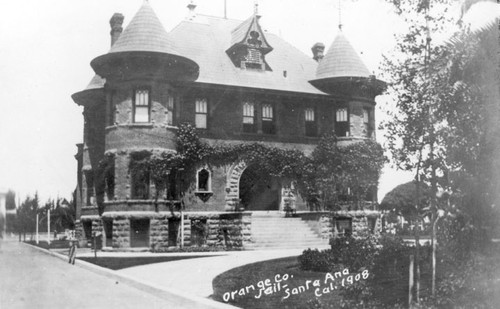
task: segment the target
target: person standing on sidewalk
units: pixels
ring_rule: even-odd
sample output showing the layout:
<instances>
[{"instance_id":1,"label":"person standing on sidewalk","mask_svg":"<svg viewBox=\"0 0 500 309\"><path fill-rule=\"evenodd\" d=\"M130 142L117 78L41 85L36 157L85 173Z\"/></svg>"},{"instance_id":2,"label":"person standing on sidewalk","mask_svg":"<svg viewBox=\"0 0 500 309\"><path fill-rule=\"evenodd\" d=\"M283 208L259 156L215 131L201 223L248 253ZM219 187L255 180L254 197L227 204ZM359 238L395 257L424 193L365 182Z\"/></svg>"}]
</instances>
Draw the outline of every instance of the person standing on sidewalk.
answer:
<instances>
[{"instance_id":1,"label":"person standing on sidewalk","mask_svg":"<svg viewBox=\"0 0 500 309\"><path fill-rule=\"evenodd\" d=\"M71 235L70 240L70 245L69 256L68 254L69 259L68 263L72 264L74 265L75 263L77 247L77 239L73 236L75 235Z\"/></svg>"}]
</instances>

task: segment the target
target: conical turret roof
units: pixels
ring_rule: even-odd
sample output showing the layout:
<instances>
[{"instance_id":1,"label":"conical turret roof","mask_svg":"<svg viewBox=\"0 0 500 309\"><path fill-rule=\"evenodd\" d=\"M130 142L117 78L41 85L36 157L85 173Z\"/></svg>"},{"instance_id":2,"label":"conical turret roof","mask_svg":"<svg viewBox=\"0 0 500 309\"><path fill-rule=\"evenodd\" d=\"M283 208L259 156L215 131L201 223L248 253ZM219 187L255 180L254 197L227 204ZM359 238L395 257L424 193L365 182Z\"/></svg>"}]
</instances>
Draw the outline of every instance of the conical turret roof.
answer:
<instances>
[{"instance_id":1,"label":"conical turret roof","mask_svg":"<svg viewBox=\"0 0 500 309\"><path fill-rule=\"evenodd\" d=\"M145 78L179 80L192 80L197 78L199 67L194 61L183 56L176 52L167 32L147 0L145 1L118 39L112 46L109 52L92 60L91 65L96 73L106 79Z\"/></svg>"},{"instance_id":2,"label":"conical turret roof","mask_svg":"<svg viewBox=\"0 0 500 309\"><path fill-rule=\"evenodd\" d=\"M368 78L370 76L370 72L348 40L342 32L339 32L326 54L319 64L316 73L316 79L336 78L347 77L364 77Z\"/></svg>"},{"instance_id":3,"label":"conical turret roof","mask_svg":"<svg viewBox=\"0 0 500 309\"><path fill-rule=\"evenodd\" d=\"M324 92L332 94L343 94L376 96L384 91L385 87L385 83L377 79L372 75L355 50L342 32L340 30L324 57L319 63L316 72L315 78L309 81L315 87Z\"/></svg>"},{"instance_id":4,"label":"conical turret roof","mask_svg":"<svg viewBox=\"0 0 500 309\"><path fill-rule=\"evenodd\" d=\"M141 51L165 53L174 54L178 55L174 48L172 43L168 37L167 32L161 23L148 1L146 1L132 19L119 38L111 48L109 53L127 52L134 51Z\"/></svg>"}]
</instances>

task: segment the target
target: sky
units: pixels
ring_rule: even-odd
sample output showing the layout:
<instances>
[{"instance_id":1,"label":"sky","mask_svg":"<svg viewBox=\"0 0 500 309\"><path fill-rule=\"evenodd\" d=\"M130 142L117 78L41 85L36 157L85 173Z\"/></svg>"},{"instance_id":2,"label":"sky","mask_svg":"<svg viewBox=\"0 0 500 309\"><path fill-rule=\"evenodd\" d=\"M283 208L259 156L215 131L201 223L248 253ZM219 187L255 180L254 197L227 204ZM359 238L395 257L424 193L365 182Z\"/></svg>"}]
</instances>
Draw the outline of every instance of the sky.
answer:
<instances>
[{"instance_id":1,"label":"sky","mask_svg":"<svg viewBox=\"0 0 500 309\"><path fill-rule=\"evenodd\" d=\"M94 75L89 63L94 58L107 52L110 46L109 19L116 11L125 15L125 27L145 0L25 0L5 1L0 2L0 121L0 188L12 188L22 197L38 191L42 201L59 196L69 198L76 185L76 144L83 141L83 109L72 101L71 94L83 90ZM310 49L315 42L323 42L328 48L336 35L339 22L339 0L259 0L262 27L268 31L279 35L306 54L311 55ZM343 31L370 70L379 75L382 56L396 44L392 35L406 26L393 13L393 8L381 0L341 0L341 15ZM168 32L186 17L188 0L148 0ZM396 185L410 180L413 175L396 171L387 166L381 179L379 199ZM244 20L252 14L255 0L227 0L227 18ZM224 16L224 0L196 0L196 13L218 16ZM380 109L380 103L375 117L379 121L385 117ZM383 132L377 132L378 140L383 143Z\"/></svg>"}]
</instances>

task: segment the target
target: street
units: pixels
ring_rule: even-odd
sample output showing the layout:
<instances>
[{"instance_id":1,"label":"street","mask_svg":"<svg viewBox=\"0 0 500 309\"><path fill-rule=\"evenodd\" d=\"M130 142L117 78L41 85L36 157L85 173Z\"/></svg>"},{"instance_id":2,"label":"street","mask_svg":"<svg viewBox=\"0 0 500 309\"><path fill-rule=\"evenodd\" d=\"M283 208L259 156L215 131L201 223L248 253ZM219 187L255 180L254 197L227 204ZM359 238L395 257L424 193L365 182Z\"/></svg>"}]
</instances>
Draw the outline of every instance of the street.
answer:
<instances>
[{"instance_id":1,"label":"street","mask_svg":"<svg viewBox=\"0 0 500 309\"><path fill-rule=\"evenodd\" d=\"M82 268L68 264L61 260L11 238L3 241L0 250L0 308L148 308L181 308L180 304L167 301L124 284L111 278L99 275Z\"/></svg>"}]
</instances>

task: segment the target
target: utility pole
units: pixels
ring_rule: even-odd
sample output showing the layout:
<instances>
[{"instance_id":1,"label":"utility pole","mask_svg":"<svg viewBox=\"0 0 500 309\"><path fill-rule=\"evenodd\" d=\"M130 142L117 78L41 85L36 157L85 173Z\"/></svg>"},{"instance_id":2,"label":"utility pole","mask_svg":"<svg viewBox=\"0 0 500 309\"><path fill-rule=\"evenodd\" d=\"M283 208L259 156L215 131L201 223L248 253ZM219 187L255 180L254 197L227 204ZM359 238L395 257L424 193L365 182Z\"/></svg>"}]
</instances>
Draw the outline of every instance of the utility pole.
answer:
<instances>
[{"instance_id":1,"label":"utility pole","mask_svg":"<svg viewBox=\"0 0 500 309\"><path fill-rule=\"evenodd\" d=\"M49 246L50 244L50 208L48 208L47 213L47 231L48 241L47 239Z\"/></svg>"},{"instance_id":2,"label":"utility pole","mask_svg":"<svg viewBox=\"0 0 500 309\"><path fill-rule=\"evenodd\" d=\"M36 217L36 243L38 246L39 242L39 215L37 212Z\"/></svg>"}]
</instances>

